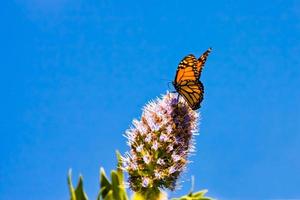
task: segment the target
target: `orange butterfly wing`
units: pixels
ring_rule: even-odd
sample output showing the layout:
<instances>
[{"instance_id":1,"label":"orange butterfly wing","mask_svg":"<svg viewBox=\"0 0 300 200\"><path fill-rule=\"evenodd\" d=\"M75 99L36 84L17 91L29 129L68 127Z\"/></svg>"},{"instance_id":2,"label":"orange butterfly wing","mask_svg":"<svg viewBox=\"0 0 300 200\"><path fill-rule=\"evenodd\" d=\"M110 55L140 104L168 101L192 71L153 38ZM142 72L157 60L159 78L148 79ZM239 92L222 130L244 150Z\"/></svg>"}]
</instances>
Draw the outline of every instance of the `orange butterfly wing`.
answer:
<instances>
[{"instance_id":1,"label":"orange butterfly wing","mask_svg":"<svg viewBox=\"0 0 300 200\"><path fill-rule=\"evenodd\" d=\"M195 76L197 73L195 66L196 62L197 64L197 60L194 55L191 54L187 56L179 63L177 70L175 78L175 83L180 83L181 81L188 80L195 80L198 78Z\"/></svg>"},{"instance_id":2,"label":"orange butterfly wing","mask_svg":"<svg viewBox=\"0 0 300 200\"><path fill-rule=\"evenodd\" d=\"M204 93L204 88L202 83L198 80L189 80L181 82L180 86L178 86L176 90L184 98L188 104L193 110L198 110L196 109L200 108L200 103L202 102Z\"/></svg>"},{"instance_id":3,"label":"orange butterfly wing","mask_svg":"<svg viewBox=\"0 0 300 200\"><path fill-rule=\"evenodd\" d=\"M193 110L200 108L200 103L202 102L204 94L204 87L200 80L199 79L204 65L209 54L211 50L211 48L208 49L208 50L204 52L198 60L196 59L194 55L191 54L187 56L179 63L176 74L173 84L176 90L186 101Z\"/></svg>"},{"instance_id":4,"label":"orange butterfly wing","mask_svg":"<svg viewBox=\"0 0 300 200\"><path fill-rule=\"evenodd\" d=\"M206 61L208 56L210 53L212 49L213 48L210 48L204 52L197 61L197 64L196 62L195 67L197 71L197 75L198 79L200 78L202 70Z\"/></svg>"}]
</instances>

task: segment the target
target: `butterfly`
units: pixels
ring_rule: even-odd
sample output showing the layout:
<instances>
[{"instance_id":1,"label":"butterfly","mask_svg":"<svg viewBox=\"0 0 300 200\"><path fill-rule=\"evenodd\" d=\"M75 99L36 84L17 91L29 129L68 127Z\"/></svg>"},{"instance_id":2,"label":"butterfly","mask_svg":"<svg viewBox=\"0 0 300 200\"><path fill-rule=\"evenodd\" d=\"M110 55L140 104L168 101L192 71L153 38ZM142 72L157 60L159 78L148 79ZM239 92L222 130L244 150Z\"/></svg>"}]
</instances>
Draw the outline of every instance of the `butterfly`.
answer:
<instances>
[{"instance_id":1,"label":"butterfly","mask_svg":"<svg viewBox=\"0 0 300 200\"><path fill-rule=\"evenodd\" d=\"M212 49L210 48L204 52L200 57L198 60L193 54L188 55L182 59L178 66L173 84L176 90L186 101L190 107L194 110L196 110L200 108L200 103L202 102L204 93L204 87L202 83L199 79L200 79L201 73L207 58Z\"/></svg>"}]
</instances>

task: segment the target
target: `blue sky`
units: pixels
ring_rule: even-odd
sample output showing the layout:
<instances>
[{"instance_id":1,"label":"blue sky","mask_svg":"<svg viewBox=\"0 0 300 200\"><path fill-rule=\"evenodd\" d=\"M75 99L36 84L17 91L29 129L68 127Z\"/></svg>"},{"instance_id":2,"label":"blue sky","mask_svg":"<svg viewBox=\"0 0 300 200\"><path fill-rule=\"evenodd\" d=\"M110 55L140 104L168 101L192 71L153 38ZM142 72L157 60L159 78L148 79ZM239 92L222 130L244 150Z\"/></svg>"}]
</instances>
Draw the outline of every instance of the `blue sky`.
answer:
<instances>
[{"instance_id":1,"label":"blue sky","mask_svg":"<svg viewBox=\"0 0 300 200\"><path fill-rule=\"evenodd\" d=\"M15 0L1 3L1 28L0 121L0 199L16 200L21 199L38 200L68 199L66 176L68 169L72 167L74 180L80 172L84 175L84 183L90 199L95 199L98 188L99 167L103 166L107 171L115 167L114 150L119 149L123 154L127 149L126 140L122 135L130 125L133 118L138 118L145 103L168 90L168 82L173 80L178 62L186 55L192 53L198 56L209 47L213 47L213 51L208 60L201 79L205 87L205 97L200 110L202 116L200 134L197 138L197 154L190 158L194 161L188 167L188 172L181 177L183 188L170 196L182 195L190 189L190 175L196 175L196 189L208 188L211 196L221 199L247 199L300 198L300 142L300 58L300 3L296 1L220 1L216 2L202 1L118 1L100 0L96 1L46 0Z\"/></svg>"}]
</instances>

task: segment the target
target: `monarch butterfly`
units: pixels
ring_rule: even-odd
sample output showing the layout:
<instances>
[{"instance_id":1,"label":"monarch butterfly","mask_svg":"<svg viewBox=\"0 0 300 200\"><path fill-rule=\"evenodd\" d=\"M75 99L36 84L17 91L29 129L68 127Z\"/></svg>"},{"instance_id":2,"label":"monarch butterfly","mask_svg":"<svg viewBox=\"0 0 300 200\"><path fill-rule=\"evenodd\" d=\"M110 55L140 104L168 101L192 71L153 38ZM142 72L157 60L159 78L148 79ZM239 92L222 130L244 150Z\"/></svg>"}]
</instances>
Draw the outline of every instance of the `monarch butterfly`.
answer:
<instances>
[{"instance_id":1,"label":"monarch butterfly","mask_svg":"<svg viewBox=\"0 0 300 200\"><path fill-rule=\"evenodd\" d=\"M187 102L190 107L194 110L196 110L200 108L200 103L202 102L204 93L204 87L202 83L199 79L203 68L207 58L212 49L210 48L204 52L200 57L199 59L196 59L194 55L191 54L184 57L178 66L173 84L176 90Z\"/></svg>"}]
</instances>

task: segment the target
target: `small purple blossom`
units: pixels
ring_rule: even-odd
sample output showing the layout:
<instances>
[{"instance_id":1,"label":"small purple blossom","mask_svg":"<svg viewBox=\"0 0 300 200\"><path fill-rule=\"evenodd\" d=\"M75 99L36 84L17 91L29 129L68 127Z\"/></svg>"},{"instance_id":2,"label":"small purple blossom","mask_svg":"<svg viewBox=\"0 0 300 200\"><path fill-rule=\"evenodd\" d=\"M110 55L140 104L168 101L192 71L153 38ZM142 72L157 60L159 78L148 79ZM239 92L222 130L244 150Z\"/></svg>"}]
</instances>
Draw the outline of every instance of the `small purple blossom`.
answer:
<instances>
[{"instance_id":1,"label":"small purple blossom","mask_svg":"<svg viewBox=\"0 0 300 200\"><path fill-rule=\"evenodd\" d=\"M173 130L173 129L172 125L168 125L166 128L166 132L167 134L171 134Z\"/></svg>"},{"instance_id":2,"label":"small purple blossom","mask_svg":"<svg viewBox=\"0 0 300 200\"><path fill-rule=\"evenodd\" d=\"M165 163L163 159L159 158L157 161L157 164L160 165L164 165Z\"/></svg>"},{"instance_id":3,"label":"small purple blossom","mask_svg":"<svg viewBox=\"0 0 300 200\"><path fill-rule=\"evenodd\" d=\"M167 152L171 152L174 148L173 149L173 144L169 144L167 147Z\"/></svg>"},{"instance_id":4,"label":"small purple blossom","mask_svg":"<svg viewBox=\"0 0 300 200\"><path fill-rule=\"evenodd\" d=\"M137 170L138 168L137 164L132 162L132 164L131 162L129 167L134 170Z\"/></svg>"},{"instance_id":5,"label":"small purple blossom","mask_svg":"<svg viewBox=\"0 0 300 200\"><path fill-rule=\"evenodd\" d=\"M151 160L150 159L149 155L145 155L144 154L143 159L146 164L149 164Z\"/></svg>"},{"instance_id":6,"label":"small purple blossom","mask_svg":"<svg viewBox=\"0 0 300 200\"><path fill-rule=\"evenodd\" d=\"M137 145L136 150L137 152L141 152L143 149L143 144L142 144L138 146Z\"/></svg>"},{"instance_id":7,"label":"small purple blossom","mask_svg":"<svg viewBox=\"0 0 300 200\"><path fill-rule=\"evenodd\" d=\"M158 142L156 141L154 141L152 147L151 148L155 150L159 149L158 148Z\"/></svg>"},{"instance_id":8,"label":"small purple blossom","mask_svg":"<svg viewBox=\"0 0 300 200\"><path fill-rule=\"evenodd\" d=\"M160 141L165 142L169 139L168 138L167 135L163 134L161 134L160 137Z\"/></svg>"},{"instance_id":9,"label":"small purple blossom","mask_svg":"<svg viewBox=\"0 0 300 200\"><path fill-rule=\"evenodd\" d=\"M155 178L159 180L160 178L161 180L162 176L161 172L160 172L157 170L155 170L154 174Z\"/></svg>"},{"instance_id":10,"label":"small purple blossom","mask_svg":"<svg viewBox=\"0 0 300 200\"><path fill-rule=\"evenodd\" d=\"M149 178L145 177L143 177L142 180L142 187L147 187L148 186L150 182Z\"/></svg>"},{"instance_id":11,"label":"small purple blossom","mask_svg":"<svg viewBox=\"0 0 300 200\"><path fill-rule=\"evenodd\" d=\"M174 166L171 166L168 171L170 173L168 174L173 174L176 170Z\"/></svg>"},{"instance_id":12,"label":"small purple blossom","mask_svg":"<svg viewBox=\"0 0 300 200\"><path fill-rule=\"evenodd\" d=\"M174 161L175 162L179 161L181 158L181 156L174 154L173 153L172 158Z\"/></svg>"},{"instance_id":13,"label":"small purple blossom","mask_svg":"<svg viewBox=\"0 0 300 200\"><path fill-rule=\"evenodd\" d=\"M152 138L151 134L150 134L146 136L145 141L145 142L149 143L150 142Z\"/></svg>"}]
</instances>

